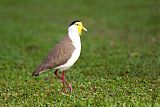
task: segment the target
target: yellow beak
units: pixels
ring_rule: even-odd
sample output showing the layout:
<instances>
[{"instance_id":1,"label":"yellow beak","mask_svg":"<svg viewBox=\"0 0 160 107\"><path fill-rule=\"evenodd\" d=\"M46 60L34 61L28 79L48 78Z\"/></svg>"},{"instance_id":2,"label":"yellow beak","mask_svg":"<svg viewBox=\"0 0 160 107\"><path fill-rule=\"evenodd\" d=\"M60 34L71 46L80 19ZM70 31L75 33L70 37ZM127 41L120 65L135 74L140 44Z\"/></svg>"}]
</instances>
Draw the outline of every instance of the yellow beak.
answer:
<instances>
[{"instance_id":1,"label":"yellow beak","mask_svg":"<svg viewBox=\"0 0 160 107\"><path fill-rule=\"evenodd\" d=\"M86 31L88 30L86 28L82 26L82 28L85 32Z\"/></svg>"}]
</instances>

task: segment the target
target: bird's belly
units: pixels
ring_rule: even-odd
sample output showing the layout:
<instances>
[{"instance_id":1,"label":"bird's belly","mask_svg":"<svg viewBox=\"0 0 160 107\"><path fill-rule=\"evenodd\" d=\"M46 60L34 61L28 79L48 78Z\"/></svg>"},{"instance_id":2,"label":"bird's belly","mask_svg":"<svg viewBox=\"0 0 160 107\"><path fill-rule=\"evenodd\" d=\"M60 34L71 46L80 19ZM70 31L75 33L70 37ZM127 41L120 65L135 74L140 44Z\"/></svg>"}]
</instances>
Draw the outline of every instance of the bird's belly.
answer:
<instances>
[{"instance_id":1,"label":"bird's belly","mask_svg":"<svg viewBox=\"0 0 160 107\"><path fill-rule=\"evenodd\" d=\"M81 49L82 48L76 48L73 52L71 57L66 63L55 68L55 69L66 70L68 69L76 62L80 55Z\"/></svg>"}]
</instances>

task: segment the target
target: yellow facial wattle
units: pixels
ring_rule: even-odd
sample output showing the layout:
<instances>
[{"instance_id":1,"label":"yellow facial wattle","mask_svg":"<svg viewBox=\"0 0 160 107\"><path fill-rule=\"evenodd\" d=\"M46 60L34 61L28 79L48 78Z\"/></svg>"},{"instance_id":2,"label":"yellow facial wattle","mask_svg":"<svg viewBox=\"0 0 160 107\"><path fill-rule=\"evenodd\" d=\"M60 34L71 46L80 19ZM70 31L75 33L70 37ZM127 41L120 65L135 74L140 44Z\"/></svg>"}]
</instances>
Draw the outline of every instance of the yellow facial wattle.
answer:
<instances>
[{"instance_id":1,"label":"yellow facial wattle","mask_svg":"<svg viewBox=\"0 0 160 107\"><path fill-rule=\"evenodd\" d=\"M75 25L77 26L79 35L83 34L82 33L82 30L88 31L87 30L84 26L83 28L82 22L76 22Z\"/></svg>"}]
</instances>

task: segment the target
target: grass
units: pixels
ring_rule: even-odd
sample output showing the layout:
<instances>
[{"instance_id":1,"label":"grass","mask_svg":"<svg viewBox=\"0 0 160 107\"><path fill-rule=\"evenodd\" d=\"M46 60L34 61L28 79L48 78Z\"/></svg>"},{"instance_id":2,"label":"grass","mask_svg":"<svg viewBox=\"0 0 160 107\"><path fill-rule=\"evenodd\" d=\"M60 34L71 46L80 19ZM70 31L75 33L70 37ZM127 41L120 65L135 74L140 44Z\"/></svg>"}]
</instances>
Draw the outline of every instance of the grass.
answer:
<instances>
[{"instance_id":1,"label":"grass","mask_svg":"<svg viewBox=\"0 0 160 107\"><path fill-rule=\"evenodd\" d=\"M96 0L92 1L88 0L75 1L67 0L49 0L45 1L41 0L17 0L11 1L1 0L0 3L0 82L0 106L33 106L37 107L44 106L77 106L90 107L95 106L99 107L108 106L114 107L119 106L151 107L152 106L156 107L160 106L160 48L159 15L158 11L159 5L157 0L123 0L119 1L115 0ZM73 93L68 96L61 94L61 90L62 86L59 80L54 77L53 71L49 71L35 78L31 76L32 73L35 68L47 54L47 53L67 32L68 23L76 19L81 19L88 30L81 38L82 42L82 50L80 58L72 68L66 72L66 76L67 80L72 83L73 89Z\"/></svg>"}]
</instances>

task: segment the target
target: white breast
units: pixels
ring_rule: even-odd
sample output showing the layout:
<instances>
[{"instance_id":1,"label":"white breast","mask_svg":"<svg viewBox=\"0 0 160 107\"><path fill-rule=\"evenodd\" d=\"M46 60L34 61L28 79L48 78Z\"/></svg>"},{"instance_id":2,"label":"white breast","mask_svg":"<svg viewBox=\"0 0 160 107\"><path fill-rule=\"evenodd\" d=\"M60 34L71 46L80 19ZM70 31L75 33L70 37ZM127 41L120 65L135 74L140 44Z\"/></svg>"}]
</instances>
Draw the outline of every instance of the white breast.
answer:
<instances>
[{"instance_id":1,"label":"white breast","mask_svg":"<svg viewBox=\"0 0 160 107\"><path fill-rule=\"evenodd\" d=\"M79 34L76 26L71 26L70 28L69 26L68 33L68 34L71 40L72 40L72 44L74 45L75 49L72 54L71 58L63 65L61 65L55 68L56 69L67 70L68 69L76 62L80 55L81 49L81 43Z\"/></svg>"}]
</instances>

